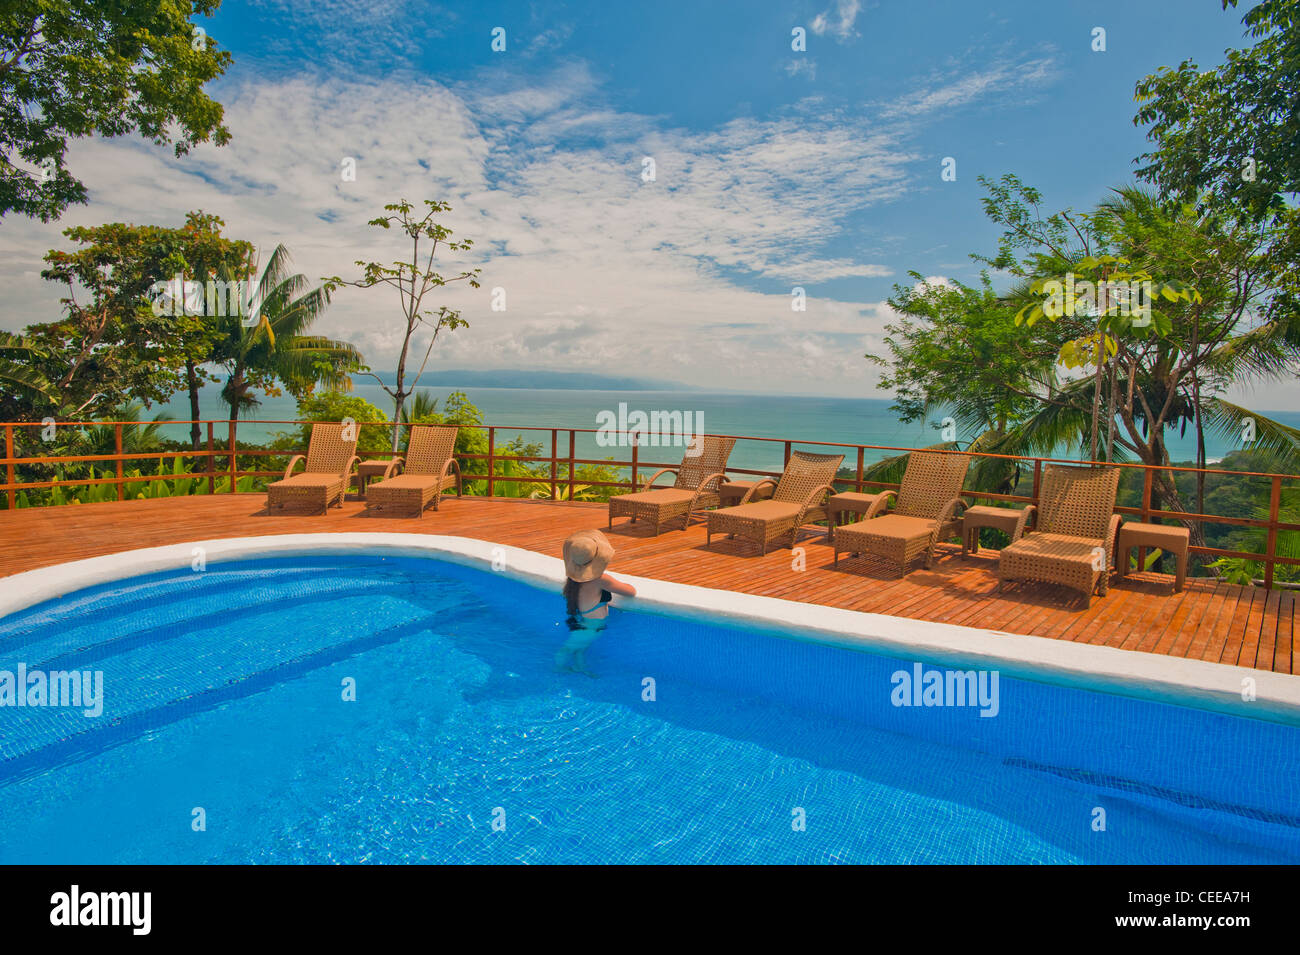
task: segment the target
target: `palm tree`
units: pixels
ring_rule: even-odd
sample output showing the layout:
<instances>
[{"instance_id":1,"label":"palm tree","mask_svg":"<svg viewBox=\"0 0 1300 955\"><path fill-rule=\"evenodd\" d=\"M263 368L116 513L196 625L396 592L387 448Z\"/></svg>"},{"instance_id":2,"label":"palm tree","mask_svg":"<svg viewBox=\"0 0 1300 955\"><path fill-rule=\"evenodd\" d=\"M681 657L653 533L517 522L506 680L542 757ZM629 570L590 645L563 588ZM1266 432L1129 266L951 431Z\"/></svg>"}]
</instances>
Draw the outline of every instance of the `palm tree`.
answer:
<instances>
[{"instance_id":1,"label":"palm tree","mask_svg":"<svg viewBox=\"0 0 1300 955\"><path fill-rule=\"evenodd\" d=\"M162 449L162 425L174 418L165 412L157 412L150 422L143 422L144 404L138 400L133 400L112 412L111 416L114 421L125 422L122 431L122 448L124 453L144 452ZM116 430L113 424L91 426L76 432L72 453L95 455L116 454Z\"/></svg>"},{"instance_id":2,"label":"palm tree","mask_svg":"<svg viewBox=\"0 0 1300 955\"><path fill-rule=\"evenodd\" d=\"M283 243L275 248L255 287L246 314L224 317L223 338L216 348L215 359L227 371L221 397L230 409L230 434L233 442L240 413L261 403L254 395L255 389L275 388L277 380L296 396L307 393L316 385L348 391L353 387L348 372L362 365L363 358L353 345L307 332L329 304L329 291L321 286L309 290L307 277L289 271L290 255Z\"/></svg>"},{"instance_id":3,"label":"palm tree","mask_svg":"<svg viewBox=\"0 0 1300 955\"><path fill-rule=\"evenodd\" d=\"M61 399L57 388L33 363L43 356L34 344L23 337L6 332L0 332L0 393L21 394L47 402L56 407Z\"/></svg>"},{"instance_id":4,"label":"palm tree","mask_svg":"<svg viewBox=\"0 0 1300 955\"><path fill-rule=\"evenodd\" d=\"M1131 274L1140 270L1171 291L1155 302L1149 327L1118 321L1092 329L1087 347L1104 331L1111 350L1086 362L1094 369L1043 394L1040 407L1009 432L1005 446L1008 451L1045 454L1064 444L1084 448L1100 446L1106 460L1135 459L1160 469L1153 474L1157 508L1203 514L1204 478L1198 480L1198 501L1191 507L1184 505L1174 479L1166 436L1192 429L1198 438L1198 465L1204 467L1206 429L1266 452L1286 471L1300 469L1300 432L1225 400L1229 386L1279 379L1291 373L1300 359L1300 314L1288 304L1285 274L1279 271L1269 227L1227 222L1189 206L1172 205L1142 189L1121 188L1089 218L1105 246L1119 254L1110 260ZM1088 256L1066 271L1087 272L1105 261ZM1187 521L1194 544L1205 544L1200 522Z\"/></svg>"}]
</instances>

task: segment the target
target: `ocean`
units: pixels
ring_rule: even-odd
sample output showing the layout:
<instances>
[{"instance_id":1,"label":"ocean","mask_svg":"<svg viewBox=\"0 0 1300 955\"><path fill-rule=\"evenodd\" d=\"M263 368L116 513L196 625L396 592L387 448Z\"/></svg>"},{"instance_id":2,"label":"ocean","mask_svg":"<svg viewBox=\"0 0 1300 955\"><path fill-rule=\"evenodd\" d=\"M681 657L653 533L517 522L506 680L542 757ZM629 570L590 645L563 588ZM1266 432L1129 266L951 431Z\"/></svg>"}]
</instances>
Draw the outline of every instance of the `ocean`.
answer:
<instances>
[{"instance_id":1,"label":"ocean","mask_svg":"<svg viewBox=\"0 0 1300 955\"><path fill-rule=\"evenodd\" d=\"M800 441L824 441L911 448L939 442L941 432L930 424L900 422L887 399L754 395L675 391L617 391L457 387L444 385L427 389L438 397L440 408L450 392L462 389L482 412L485 424L500 427L495 436L498 449L518 434L543 445L542 454L550 455L550 428L600 429L603 419L618 418L622 402L628 412L690 412L696 431ZM258 422L297 419L296 401L290 396L268 397L239 425L240 442L259 442L292 427ZM738 441L729 462L733 468L780 471L784 456L781 443ZM577 457L630 459L630 448L600 447L594 434L577 435ZM201 417L223 419L229 414L219 400L219 386L209 385L200 395ZM354 393L390 414L392 402L378 385L357 383ZM680 446L640 448L640 461L676 463L681 459ZM1194 460L1196 439L1190 431L1186 436L1169 435L1173 460ZM189 419L188 397L180 393L163 410L180 420ZM1235 448L1213 436L1207 440L1209 459L1216 460ZM1271 412L1271 417L1300 428L1300 412ZM188 425L170 425L165 436L182 440L188 433ZM890 456L891 452L867 450L864 460L868 463ZM558 454L567 457L567 434L559 435ZM845 463L850 466L856 463L856 453L848 448ZM216 427L217 442L224 440L224 427ZM544 429L524 432L523 427Z\"/></svg>"}]
</instances>

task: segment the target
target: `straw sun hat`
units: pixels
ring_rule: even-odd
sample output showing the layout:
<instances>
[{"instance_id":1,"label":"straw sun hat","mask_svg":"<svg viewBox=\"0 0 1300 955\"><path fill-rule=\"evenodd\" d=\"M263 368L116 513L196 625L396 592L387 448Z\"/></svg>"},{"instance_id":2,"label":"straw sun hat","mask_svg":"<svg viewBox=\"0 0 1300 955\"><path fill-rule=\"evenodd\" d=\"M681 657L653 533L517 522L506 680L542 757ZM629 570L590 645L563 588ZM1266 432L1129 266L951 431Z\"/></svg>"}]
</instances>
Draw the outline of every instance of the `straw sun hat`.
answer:
<instances>
[{"instance_id":1,"label":"straw sun hat","mask_svg":"<svg viewBox=\"0 0 1300 955\"><path fill-rule=\"evenodd\" d=\"M592 581L601 577L614 554L614 549L603 533L594 529L576 532L566 539L563 545L563 558L567 576L574 581L581 583Z\"/></svg>"}]
</instances>

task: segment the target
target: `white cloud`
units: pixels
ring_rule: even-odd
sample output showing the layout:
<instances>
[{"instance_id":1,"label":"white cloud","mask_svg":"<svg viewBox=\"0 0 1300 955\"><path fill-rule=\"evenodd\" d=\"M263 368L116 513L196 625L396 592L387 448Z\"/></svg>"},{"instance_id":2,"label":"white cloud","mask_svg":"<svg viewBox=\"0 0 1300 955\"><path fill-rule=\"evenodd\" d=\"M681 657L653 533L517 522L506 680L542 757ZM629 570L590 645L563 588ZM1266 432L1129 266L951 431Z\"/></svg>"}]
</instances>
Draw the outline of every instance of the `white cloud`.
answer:
<instances>
[{"instance_id":1,"label":"white cloud","mask_svg":"<svg viewBox=\"0 0 1300 955\"><path fill-rule=\"evenodd\" d=\"M861 10L860 0L837 0L834 8L822 12L815 16L810 26L813 33L819 36L830 34L838 39L843 40L858 36L854 29L855 22Z\"/></svg>"},{"instance_id":2,"label":"white cloud","mask_svg":"<svg viewBox=\"0 0 1300 955\"><path fill-rule=\"evenodd\" d=\"M951 73L933 76L928 86L901 98L883 109L883 115L887 118L915 117L925 114L964 106L999 93L1040 87L1053 79L1052 60L1046 57L1022 59L969 73Z\"/></svg>"},{"instance_id":3,"label":"white cloud","mask_svg":"<svg viewBox=\"0 0 1300 955\"><path fill-rule=\"evenodd\" d=\"M667 128L660 119L614 110L601 103L600 86L583 67L572 65L528 86L507 80L449 88L413 75L360 81L320 75L232 84L220 93L234 140L225 148L202 147L183 160L133 140L88 140L74 144L69 161L90 189L92 201L51 226L11 217L0 231L0 277L9 293L0 309L0 328L54 318L60 290L38 278L43 250L67 244L58 233L67 226L115 221L181 224L186 210L202 209L225 217L228 234L253 240L264 252L283 241L306 276L356 275L355 259L391 261L408 251L398 236L365 226L387 201L442 198L453 204L444 224L476 242L474 253L441 263L445 274L475 266L483 268L483 289L449 286L432 303L461 309L470 326L439 338L434 366L547 368L637 374L733 388L862 394L875 376L861 355L881 333L890 311L882 302L829 300L818 285L837 279L893 275L889 263L865 262L828 252L852 215L905 195L916 155L894 127L829 112L815 99L772 119L738 118L701 132ZM392 367L401 338L396 296L386 289L342 289L316 330L358 344L374 368ZM808 311L791 313L790 288L807 288ZM491 289L507 290L508 312L490 311ZM356 159L356 182L341 182L340 162ZM655 181L640 179L645 155L655 159Z\"/></svg>"},{"instance_id":4,"label":"white cloud","mask_svg":"<svg viewBox=\"0 0 1300 955\"><path fill-rule=\"evenodd\" d=\"M792 58L785 63L784 72L791 77L806 76L810 81L816 78L817 60L804 56Z\"/></svg>"}]
</instances>

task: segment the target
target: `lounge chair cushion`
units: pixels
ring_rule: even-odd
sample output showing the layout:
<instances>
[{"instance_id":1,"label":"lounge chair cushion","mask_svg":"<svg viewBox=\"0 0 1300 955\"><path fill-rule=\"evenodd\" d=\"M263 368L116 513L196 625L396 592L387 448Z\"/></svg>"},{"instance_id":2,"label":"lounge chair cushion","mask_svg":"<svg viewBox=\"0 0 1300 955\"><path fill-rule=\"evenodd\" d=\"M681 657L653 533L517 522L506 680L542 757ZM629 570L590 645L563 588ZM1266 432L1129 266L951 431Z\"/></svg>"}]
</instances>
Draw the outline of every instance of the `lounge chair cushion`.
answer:
<instances>
[{"instance_id":1,"label":"lounge chair cushion","mask_svg":"<svg viewBox=\"0 0 1300 955\"><path fill-rule=\"evenodd\" d=\"M1103 543L1101 540L1040 532L1034 532L1026 535L1000 552L1000 560L1029 559L1044 566L1039 569L1049 579L1056 578L1051 568L1056 568L1061 577L1067 579L1074 573L1084 571L1091 572Z\"/></svg>"},{"instance_id":2,"label":"lounge chair cushion","mask_svg":"<svg viewBox=\"0 0 1300 955\"><path fill-rule=\"evenodd\" d=\"M297 487L329 487L341 483L343 479L341 475L336 473L318 473L300 472L288 478L272 483L270 487L288 488Z\"/></svg>"},{"instance_id":3,"label":"lounge chair cushion","mask_svg":"<svg viewBox=\"0 0 1300 955\"><path fill-rule=\"evenodd\" d=\"M688 503L693 500L696 492L690 489L682 488L657 488L651 490L631 493L617 496L621 501L634 504L651 504L660 505L678 503Z\"/></svg>"},{"instance_id":4,"label":"lounge chair cushion","mask_svg":"<svg viewBox=\"0 0 1300 955\"><path fill-rule=\"evenodd\" d=\"M843 539L868 539L874 537L907 540L928 540L935 527L935 521L924 518L892 514L887 514L876 518L853 525L836 529L835 534Z\"/></svg>"},{"instance_id":5,"label":"lounge chair cushion","mask_svg":"<svg viewBox=\"0 0 1300 955\"><path fill-rule=\"evenodd\" d=\"M389 491L407 489L419 489L427 487L436 487L441 483L444 487L454 485L456 479L454 475L449 475L442 477L436 474L408 474L404 473L387 479L380 483L372 486L371 491L372 495L375 491Z\"/></svg>"},{"instance_id":6,"label":"lounge chair cushion","mask_svg":"<svg viewBox=\"0 0 1300 955\"><path fill-rule=\"evenodd\" d=\"M773 500L751 501L751 502L733 507L720 509L712 513L733 518L740 518L763 522L797 518L802 504L791 502Z\"/></svg>"}]
</instances>

